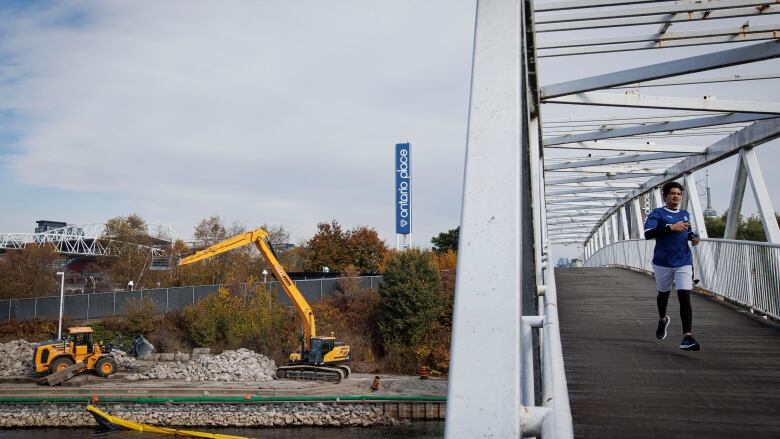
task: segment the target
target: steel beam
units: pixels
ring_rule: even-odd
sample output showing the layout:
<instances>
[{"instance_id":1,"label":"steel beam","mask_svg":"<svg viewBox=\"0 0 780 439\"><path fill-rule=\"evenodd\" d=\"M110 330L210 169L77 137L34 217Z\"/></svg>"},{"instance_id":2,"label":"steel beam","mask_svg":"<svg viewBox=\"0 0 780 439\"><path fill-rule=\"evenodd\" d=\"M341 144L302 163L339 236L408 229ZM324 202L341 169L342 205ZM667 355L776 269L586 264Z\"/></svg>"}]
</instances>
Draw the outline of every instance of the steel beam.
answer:
<instances>
[{"instance_id":1,"label":"steel beam","mask_svg":"<svg viewBox=\"0 0 780 439\"><path fill-rule=\"evenodd\" d=\"M612 200L615 198L604 199L606 198L586 197L580 198L555 199L547 199L546 202L547 205L555 205L566 204L572 202L576 202L599 201Z\"/></svg>"},{"instance_id":2,"label":"steel beam","mask_svg":"<svg viewBox=\"0 0 780 439\"><path fill-rule=\"evenodd\" d=\"M654 42L637 42L608 45L585 46L545 49L539 52L538 58L544 58L592 54L625 52L630 51L675 48L716 44L739 43L768 40L774 40L778 37L776 31L766 31L762 32L717 36L702 37L694 39L674 39L668 40L664 38L660 38Z\"/></svg>"},{"instance_id":3,"label":"steel beam","mask_svg":"<svg viewBox=\"0 0 780 439\"><path fill-rule=\"evenodd\" d=\"M564 48L607 45L616 45L628 43L645 42L652 42L662 45L668 45L672 40L689 39L694 39L717 36L730 36L733 43L735 36L745 35L753 33L763 33L767 32L771 33L780 30L776 24L769 25L745 26L726 28L698 30L694 31L658 33L641 35L626 35L622 36L593 39L582 39L563 41L554 41L540 44L536 47L540 50L558 48Z\"/></svg>"},{"instance_id":4,"label":"steel beam","mask_svg":"<svg viewBox=\"0 0 780 439\"><path fill-rule=\"evenodd\" d=\"M585 8L602 7L648 3L653 3L659 0L576 0L572 1L558 1L545 3L541 3L535 6L536 13L543 12L567 10Z\"/></svg>"},{"instance_id":5,"label":"steel beam","mask_svg":"<svg viewBox=\"0 0 780 439\"><path fill-rule=\"evenodd\" d=\"M545 170L547 171L587 167L626 163L649 161L665 159L678 158L690 156L691 153L679 152L673 153L654 153L630 155L622 155L613 157L609 157L585 160L574 160L561 163L545 165Z\"/></svg>"},{"instance_id":6,"label":"steel beam","mask_svg":"<svg viewBox=\"0 0 780 439\"><path fill-rule=\"evenodd\" d=\"M590 151L597 150L631 152L641 152L652 153L656 152L700 154L707 148L704 146L663 145L647 142L638 144L623 142L614 142L588 141L586 142L581 142L551 145L546 146L545 148L576 150L586 150Z\"/></svg>"},{"instance_id":7,"label":"steel beam","mask_svg":"<svg viewBox=\"0 0 780 439\"><path fill-rule=\"evenodd\" d=\"M627 189L635 189L639 187L639 183L625 182L620 182L614 183L603 181L601 182L594 182L572 183L567 184L551 183L545 185L549 188L564 188L568 189L587 188L599 189L600 188L611 188L616 190Z\"/></svg>"},{"instance_id":8,"label":"steel beam","mask_svg":"<svg viewBox=\"0 0 780 439\"><path fill-rule=\"evenodd\" d=\"M613 214L611 217L611 225L613 238L613 242L618 242L619 238L618 223L618 216Z\"/></svg>"},{"instance_id":9,"label":"steel beam","mask_svg":"<svg viewBox=\"0 0 780 439\"><path fill-rule=\"evenodd\" d=\"M605 192L611 192L615 195L617 195L622 189L618 189L609 187L604 187L600 188L575 188L567 189L549 190L545 192L548 195L552 195L575 194L582 193ZM623 191L629 191L635 188L624 188ZM623 196L620 193L619 196Z\"/></svg>"},{"instance_id":10,"label":"steel beam","mask_svg":"<svg viewBox=\"0 0 780 439\"><path fill-rule=\"evenodd\" d=\"M710 164L719 161L739 152L743 148L756 146L780 137L780 119L776 118L759 121L716 142L707 148L706 154L692 156L667 169L664 175L654 177L644 182L641 187L617 202L617 207L631 199L668 181L673 180L688 172L693 172ZM616 208L612 208L605 215L611 213Z\"/></svg>"},{"instance_id":11,"label":"steel beam","mask_svg":"<svg viewBox=\"0 0 780 439\"><path fill-rule=\"evenodd\" d=\"M760 6L771 4L771 1L732 0L702 1L693 0L691 1L681 1L671 4L666 3L660 6L645 7L630 9L626 8L591 11L568 14L543 14L536 18L537 24L596 20L600 21L615 18L635 17L673 14L677 13L690 14L697 12L701 12L744 7L749 6Z\"/></svg>"},{"instance_id":12,"label":"steel beam","mask_svg":"<svg viewBox=\"0 0 780 439\"><path fill-rule=\"evenodd\" d=\"M591 212L596 211L601 212L608 208L613 206L610 204L588 205L590 204L583 205L571 204L569 205L560 206L554 207L547 207L546 211L549 212L563 211L582 212Z\"/></svg>"},{"instance_id":13,"label":"steel beam","mask_svg":"<svg viewBox=\"0 0 780 439\"><path fill-rule=\"evenodd\" d=\"M665 172L666 168L656 164L644 164L639 163L635 164L621 164L597 166L598 165L590 166L586 169L568 169L552 170L549 172L570 173L574 172L584 174L616 173L639 172L644 172L662 174ZM648 167L654 165L657 167Z\"/></svg>"},{"instance_id":14,"label":"steel beam","mask_svg":"<svg viewBox=\"0 0 780 439\"><path fill-rule=\"evenodd\" d=\"M748 176L754 195L757 207L763 224L766 237L768 242L775 244L780 244L780 230L768 190L754 150L753 148L745 148L740 151L740 155L747 171Z\"/></svg>"},{"instance_id":15,"label":"steel beam","mask_svg":"<svg viewBox=\"0 0 780 439\"><path fill-rule=\"evenodd\" d=\"M570 95L547 99L543 102L549 103L583 105L608 106L642 108L724 112L747 113L760 113L776 115L780 114L780 103L719 100L712 97L696 98L684 98L641 95L637 93L579 93L581 94Z\"/></svg>"},{"instance_id":16,"label":"steel beam","mask_svg":"<svg viewBox=\"0 0 780 439\"><path fill-rule=\"evenodd\" d=\"M662 173L636 172L630 172L632 173L615 174L611 174L588 176L569 178L563 178L550 180L548 184L560 184L577 183L601 181L609 181L631 179L652 177L658 175L662 175Z\"/></svg>"},{"instance_id":17,"label":"steel beam","mask_svg":"<svg viewBox=\"0 0 780 439\"><path fill-rule=\"evenodd\" d=\"M775 5L766 5L766 7L747 7L719 10L711 10L680 14L670 14L666 13L636 17L617 18L598 20L579 21L555 23L537 23L535 29L537 33L575 30L645 25L649 24L682 23L706 21L743 17L771 15L780 13L780 9Z\"/></svg>"},{"instance_id":18,"label":"steel beam","mask_svg":"<svg viewBox=\"0 0 780 439\"><path fill-rule=\"evenodd\" d=\"M619 128L603 131L598 131L547 138L542 141L545 147L564 144L633 136L663 132L681 131L688 129L729 124L737 123L752 122L757 120L773 118L777 116L750 113L731 114L701 117L682 120L639 125L631 127Z\"/></svg>"},{"instance_id":19,"label":"steel beam","mask_svg":"<svg viewBox=\"0 0 780 439\"><path fill-rule=\"evenodd\" d=\"M665 204L660 187L655 187L653 191L652 192L653 198L655 205L656 208L661 207L663 207Z\"/></svg>"},{"instance_id":20,"label":"steel beam","mask_svg":"<svg viewBox=\"0 0 780 439\"><path fill-rule=\"evenodd\" d=\"M622 85L659 79L708 70L775 58L780 56L780 45L776 40L763 43L670 61L591 77L542 87L540 93L543 100L557 97L613 87Z\"/></svg>"},{"instance_id":21,"label":"steel beam","mask_svg":"<svg viewBox=\"0 0 780 439\"><path fill-rule=\"evenodd\" d=\"M628 227L627 215L626 210L626 205L620 207L620 221L622 232L622 240L628 240L630 239Z\"/></svg>"},{"instance_id":22,"label":"steel beam","mask_svg":"<svg viewBox=\"0 0 780 439\"><path fill-rule=\"evenodd\" d=\"M742 158L741 153L737 158L737 166L731 196L724 235L724 239L736 239L736 237L747 181L747 171Z\"/></svg>"},{"instance_id":23,"label":"steel beam","mask_svg":"<svg viewBox=\"0 0 780 439\"><path fill-rule=\"evenodd\" d=\"M521 152L521 142L527 142L523 135L525 87L519 79L527 73L519 59L524 50L524 26L522 22L522 1L480 0L477 4L471 83L471 89L460 236L460 240L453 319L452 354L444 435L449 439L485 436L502 437L521 437L521 321L522 311L520 287L523 273L520 261L520 247L533 244L520 234L520 202L521 162L529 160ZM484 350L504 353L499 357L472 354ZM493 370L475 379L474 370ZM501 416L474 416L474 413L493 413ZM497 259L485 258L486 254L494 255Z\"/></svg>"},{"instance_id":24,"label":"steel beam","mask_svg":"<svg viewBox=\"0 0 780 439\"><path fill-rule=\"evenodd\" d=\"M780 75L774 73L770 74L735 74L727 76L675 79L663 81L652 81L649 83L643 83L631 84L623 86L614 87L611 89L653 88L660 87L684 85L719 83L723 83L728 82L732 83L746 81L750 81L774 79L780 79Z\"/></svg>"},{"instance_id":25,"label":"steel beam","mask_svg":"<svg viewBox=\"0 0 780 439\"><path fill-rule=\"evenodd\" d=\"M634 197L631 202L632 210L632 220L633 224L631 238L635 239L639 239L643 237L643 229L644 225L642 219L642 211L641 207L639 203L639 197Z\"/></svg>"},{"instance_id":26,"label":"steel beam","mask_svg":"<svg viewBox=\"0 0 780 439\"><path fill-rule=\"evenodd\" d=\"M701 238L708 238L708 234L702 208L700 199L698 193L698 189L694 177L692 173L687 173L684 177L686 184L686 191L688 195L689 204L696 228L695 233L696 231Z\"/></svg>"}]
</instances>

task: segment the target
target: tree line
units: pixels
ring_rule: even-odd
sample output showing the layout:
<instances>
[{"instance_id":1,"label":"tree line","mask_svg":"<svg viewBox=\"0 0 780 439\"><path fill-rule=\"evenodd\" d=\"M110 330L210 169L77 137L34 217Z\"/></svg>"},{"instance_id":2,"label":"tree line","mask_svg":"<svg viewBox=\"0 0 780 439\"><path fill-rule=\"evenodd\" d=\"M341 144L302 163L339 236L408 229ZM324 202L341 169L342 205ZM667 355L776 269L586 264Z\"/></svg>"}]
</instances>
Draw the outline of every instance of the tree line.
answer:
<instances>
[{"instance_id":1,"label":"tree line","mask_svg":"<svg viewBox=\"0 0 780 439\"><path fill-rule=\"evenodd\" d=\"M262 271L267 268L264 260L254 246L247 246L196 264L178 267L175 262L176 258L210 246L227 238L251 230L243 225L235 223L228 225L216 214L200 221L193 229L193 246L177 239L166 253L174 259L169 271L150 270L153 260L150 248L158 242L150 234L147 222L137 214L108 219L102 240L113 240L114 256L90 258L81 271L95 274L89 279L82 279L84 292L125 289L131 280L135 289L172 287L194 285L251 283L263 279ZM335 220L319 223L313 236L287 249L292 234L282 226L265 224L260 226L269 233L269 240L283 266L290 272L321 272L325 266L331 271L350 276L383 273L387 259L395 253L379 236L375 228L360 225L347 230ZM9 250L0 260L0 299L44 296L56 294L59 290L59 280L55 274L66 261L51 244L41 245L28 245L24 250ZM444 249L438 249L436 255L443 270L455 268L456 239L455 245Z\"/></svg>"}]
</instances>

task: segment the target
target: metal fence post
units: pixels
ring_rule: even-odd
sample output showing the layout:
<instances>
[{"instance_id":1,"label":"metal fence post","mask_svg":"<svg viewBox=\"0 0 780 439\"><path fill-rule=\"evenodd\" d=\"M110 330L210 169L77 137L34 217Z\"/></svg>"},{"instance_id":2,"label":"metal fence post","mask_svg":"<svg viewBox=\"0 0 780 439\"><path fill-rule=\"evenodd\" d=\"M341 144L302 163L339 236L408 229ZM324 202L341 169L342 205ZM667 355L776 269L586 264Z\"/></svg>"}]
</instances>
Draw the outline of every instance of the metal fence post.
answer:
<instances>
[{"instance_id":1,"label":"metal fence post","mask_svg":"<svg viewBox=\"0 0 780 439\"><path fill-rule=\"evenodd\" d=\"M168 313L169 307L169 290L170 289L166 288L166 307L165 312Z\"/></svg>"},{"instance_id":2,"label":"metal fence post","mask_svg":"<svg viewBox=\"0 0 780 439\"><path fill-rule=\"evenodd\" d=\"M86 323L89 324L89 320L90 302L90 296L91 295L87 294L87 300L86 319Z\"/></svg>"},{"instance_id":3,"label":"metal fence post","mask_svg":"<svg viewBox=\"0 0 780 439\"><path fill-rule=\"evenodd\" d=\"M191 287L192 291L192 303L194 306L195 302L194 287Z\"/></svg>"},{"instance_id":4,"label":"metal fence post","mask_svg":"<svg viewBox=\"0 0 780 439\"><path fill-rule=\"evenodd\" d=\"M37 305L38 299L36 296L34 306L34 317L37 317Z\"/></svg>"},{"instance_id":5,"label":"metal fence post","mask_svg":"<svg viewBox=\"0 0 780 439\"><path fill-rule=\"evenodd\" d=\"M323 284L324 280L322 277L320 280L320 299L322 302L323 298Z\"/></svg>"},{"instance_id":6,"label":"metal fence post","mask_svg":"<svg viewBox=\"0 0 780 439\"><path fill-rule=\"evenodd\" d=\"M113 317L116 317L116 293L114 290L113 295Z\"/></svg>"}]
</instances>

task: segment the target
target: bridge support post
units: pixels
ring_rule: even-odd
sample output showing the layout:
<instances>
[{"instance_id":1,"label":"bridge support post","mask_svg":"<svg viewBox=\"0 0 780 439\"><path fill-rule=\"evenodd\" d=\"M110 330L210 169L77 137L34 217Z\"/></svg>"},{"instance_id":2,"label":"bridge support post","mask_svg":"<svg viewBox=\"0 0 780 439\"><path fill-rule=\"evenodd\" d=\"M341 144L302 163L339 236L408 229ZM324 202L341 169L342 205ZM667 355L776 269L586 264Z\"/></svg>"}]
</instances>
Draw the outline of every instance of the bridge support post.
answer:
<instances>
[{"instance_id":1,"label":"bridge support post","mask_svg":"<svg viewBox=\"0 0 780 439\"><path fill-rule=\"evenodd\" d=\"M740 156L745 165L750 182L754 193L755 199L764 228L767 241L774 244L780 243L780 231L767 187L754 150L753 148L745 148L740 151Z\"/></svg>"},{"instance_id":2,"label":"bridge support post","mask_svg":"<svg viewBox=\"0 0 780 439\"><path fill-rule=\"evenodd\" d=\"M660 187L655 187L652 191L655 204L655 208L663 207L665 204L662 195Z\"/></svg>"},{"instance_id":3,"label":"bridge support post","mask_svg":"<svg viewBox=\"0 0 780 439\"><path fill-rule=\"evenodd\" d=\"M739 154L737 160L737 166L731 196L724 236L725 239L735 239L742 207L747 180L747 171L741 154Z\"/></svg>"},{"instance_id":4,"label":"bridge support post","mask_svg":"<svg viewBox=\"0 0 780 439\"><path fill-rule=\"evenodd\" d=\"M622 240L628 240L630 239L628 227L627 214L626 209L626 205L620 206L620 215L622 234Z\"/></svg>"},{"instance_id":5,"label":"bridge support post","mask_svg":"<svg viewBox=\"0 0 780 439\"><path fill-rule=\"evenodd\" d=\"M639 239L643 238L644 226L642 219L642 212L639 199L638 197L632 200L632 219L633 223L632 232L632 238Z\"/></svg>"},{"instance_id":6,"label":"bridge support post","mask_svg":"<svg viewBox=\"0 0 780 439\"><path fill-rule=\"evenodd\" d=\"M524 102L527 97L524 78L526 73L522 55L524 48L523 4L521 0L480 0L477 4L467 147L460 234L460 240L453 322L452 358L445 429L446 438L501 437L517 437L521 436L521 319L522 313L521 286L526 272L533 276L534 267L521 267L521 246L530 244L521 234L521 181L525 181L521 169L528 166L528 156L523 154L527 119ZM475 352L503 352L500 356L474 355ZM502 416L474 416L474 413L494 413Z\"/></svg>"},{"instance_id":7,"label":"bridge support post","mask_svg":"<svg viewBox=\"0 0 780 439\"><path fill-rule=\"evenodd\" d=\"M703 211L698 193L698 191L694 177L692 173L687 173L684 178L685 180L691 213L697 230L696 231L701 238L707 238L708 236L706 225L704 220Z\"/></svg>"},{"instance_id":8,"label":"bridge support post","mask_svg":"<svg viewBox=\"0 0 780 439\"><path fill-rule=\"evenodd\" d=\"M610 218L611 219L611 223L610 225L612 230L612 234L613 242L617 242L619 240L618 225L618 219L617 214L613 214Z\"/></svg>"}]
</instances>

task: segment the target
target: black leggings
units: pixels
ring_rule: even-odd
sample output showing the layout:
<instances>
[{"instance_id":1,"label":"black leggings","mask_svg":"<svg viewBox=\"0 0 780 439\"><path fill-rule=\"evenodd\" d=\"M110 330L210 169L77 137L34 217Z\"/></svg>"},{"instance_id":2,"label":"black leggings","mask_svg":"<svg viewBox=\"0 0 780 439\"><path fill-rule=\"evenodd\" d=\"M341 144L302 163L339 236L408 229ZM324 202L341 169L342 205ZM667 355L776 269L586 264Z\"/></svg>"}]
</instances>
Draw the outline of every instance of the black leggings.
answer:
<instances>
[{"instance_id":1,"label":"black leggings","mask_svg":"<svg viewBox=\"0 0 780 439\"><path fill-rule=\"evenodd\" d=\"M692 328L692 309L690 299L690 290L677 290L677 294L680 307L680 315L683 329L683 333L690 333ZM657 304L659 315L659 319L663 319L666 315L667 306L670 293L668 290L663 292L659 291L657 298Z\"/></svg>"}]
</instances>

